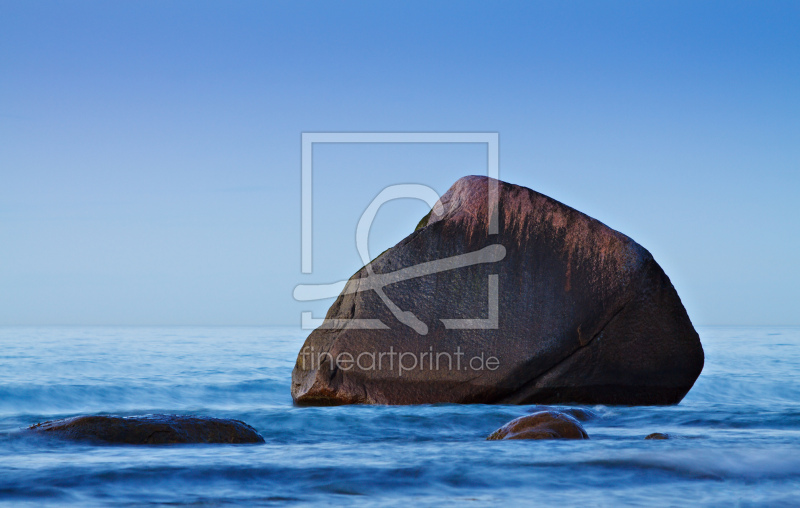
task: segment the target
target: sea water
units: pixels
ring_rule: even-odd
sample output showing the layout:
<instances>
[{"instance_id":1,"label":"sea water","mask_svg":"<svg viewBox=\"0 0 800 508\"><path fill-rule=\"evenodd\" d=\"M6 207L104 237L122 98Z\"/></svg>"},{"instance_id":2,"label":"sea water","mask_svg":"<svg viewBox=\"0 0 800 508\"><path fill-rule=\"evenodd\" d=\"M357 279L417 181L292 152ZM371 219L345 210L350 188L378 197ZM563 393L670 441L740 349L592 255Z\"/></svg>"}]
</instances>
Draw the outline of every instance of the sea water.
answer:
<instances>
[{"instance_id":1,"label":"sea water","mask_svg":"<svg viewBox=\"0 0 800 508\"><path fill-rule=\"evenodd\" d=\"M588 406L598 417L585 423L590 441L485 441L486 436L509 420L532 411L528 406L461 405L293 407L290 392L290 375L297 354L308 332L286 328L0 328L0 502L23 506L138 506L367 505L372 506L445 505L455 502L473 506L542 504L591 506L734 505L800 506L800 328L774 327L743 328L721 327L699 329L706 356L705 369L693 388L679 405L664 407ZM255 427L267 442L261 445L101 446L26 435L21 430L37 422L85 414L137 415L149 413L181 413L240 419ZM653 431L670 434L669 440L644 440Z\"/></svg>"}]
</instances>

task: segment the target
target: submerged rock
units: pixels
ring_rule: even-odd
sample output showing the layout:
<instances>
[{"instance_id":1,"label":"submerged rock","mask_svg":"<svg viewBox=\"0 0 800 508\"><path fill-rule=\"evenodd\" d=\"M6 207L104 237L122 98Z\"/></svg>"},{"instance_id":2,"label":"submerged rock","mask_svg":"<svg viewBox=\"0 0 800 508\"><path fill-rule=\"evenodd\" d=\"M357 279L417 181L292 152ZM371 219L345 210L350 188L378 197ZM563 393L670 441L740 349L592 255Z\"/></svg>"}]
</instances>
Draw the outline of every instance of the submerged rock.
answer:
<instances>
[{"instance_id":1,"label":"submerged rock","mask_svg":"<svg viewBox=\"0 0 800 508\"><path fill-rule=\"evenodd\" d=\"M152 415L122 417L114 416L81 416L36 424L27 430L37 433L73 440L87 440L118 444L142 444L147 445L197 443L229 443L233 444L256 443L263 443L264 439L250 426L238 420L222 419L204 417L156 414Z\"/></svg>"},{"instance_id":2,"label":"submerged rock","mask_svg":"<svg viewBox=\"0 0 800 508\"><path fill-rule=\"evenodd\" d=\"M669 439L669 435L664 433L651 433L644 438L647 440L665 440Z\"/></svg>"},{"instance_id":3,"label":"submerged rock","mask_svg":"<svg viewBox=\"0 0 800 508\"><path fill-rule=\"evenodd\" d=\"M589 439L588 435L580 423L572 416L556 411L543 411L534 414L521 417L511 421L490 435L486 440L523 439Z\"/></svg>"},{"instance_id":4,"label":"submerged rock","mask_svg":"<svg viewBox=\"0 0 800 508\"><path fill-rule=\"evenodd\" d=\"M592 420L598 417L598 414L588 409L582 408L558 408L557 411L571 416L577 420L583 422ZM551 410L546 406L535 406L528 410L529 412L533 413Z\"/></svg>"},{"instance_id":5,"label":"submerged rock","mask_svg":"<svg viewBox=\"0 0 800 508\"><path fill-rule=\"evenodd\" d=\"M308 335L292 373L292 396L297 404L322 405L359 403L374 404L463 403L560 404L564 403L642 405L679 403L702 371L704 357L700 340L670 280L645 248L604 224L553 199L526 188L472 175L456 182L413 233L354 274L328 312L324 324ZM498 185L497 234L490 234L489 184Z\"/></svg>"}]
</instances>

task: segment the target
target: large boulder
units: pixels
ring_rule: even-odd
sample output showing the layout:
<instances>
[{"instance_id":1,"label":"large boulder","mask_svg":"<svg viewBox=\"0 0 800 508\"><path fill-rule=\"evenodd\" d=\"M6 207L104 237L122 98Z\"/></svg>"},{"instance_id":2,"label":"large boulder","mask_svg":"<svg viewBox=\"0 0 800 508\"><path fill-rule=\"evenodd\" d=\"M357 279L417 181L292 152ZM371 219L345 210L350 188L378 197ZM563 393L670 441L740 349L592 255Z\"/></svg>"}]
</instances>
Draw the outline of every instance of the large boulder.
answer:
<instances>
[{"instance_id":1,"label":"large boulder","mask_svg":"<svg viewBox=\"0 0 800 508\"><path fill-rule=\"evenodd\" d=\"M508 423L490 435L486 440L509 440L530 439L534 440L561 439L590 439L582 425L573 417L560 411L542 411L533 414L517 418Z\"/></svg>"},{"instance_id":2,"label":"large boulder","mask_svg":"<svg viewBox=\"0 0 800 508\"><path fill-rule=\"evenodd\" d=\"M470 175L457 181L413 233L354 274L327 314L324 324L307 337L292 374L292 396L297 404L319 405L356 403L377 404L458 403L547 404L560 403L642 405L679 403L702 371L704 357L700 340L671 282L648 251L628 237L586 215L530 189L493 180L498 189L497 234L490 234L489 178Z\"/></svg>"},{"instance_id":3,"label":"large boulder","mask_svg":"<svg viewBox=\"0 0 800 508\"><path fill-rule=\"evenodd\" d=\"M155 414L150 415L122 417L116 416L82 416L40 423L28 428L31 432L73 440L84 440L115 444L143 444L148 445L202 443L228 443L232 444L263 443L264 439L252 427L238 420L221 419L206 417Z\"/></svg>"}]
</instances>

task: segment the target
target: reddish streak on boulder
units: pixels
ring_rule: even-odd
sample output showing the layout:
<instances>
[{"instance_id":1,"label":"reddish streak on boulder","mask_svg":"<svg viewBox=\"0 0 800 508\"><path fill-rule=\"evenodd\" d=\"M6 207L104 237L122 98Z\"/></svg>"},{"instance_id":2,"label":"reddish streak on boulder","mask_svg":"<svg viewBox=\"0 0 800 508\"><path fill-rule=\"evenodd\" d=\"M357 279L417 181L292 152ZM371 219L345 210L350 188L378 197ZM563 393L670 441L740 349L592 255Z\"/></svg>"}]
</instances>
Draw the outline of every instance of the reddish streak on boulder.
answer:
<instances>
[{"instance_id":1,"label":"reddish streak on boulder","mask_svg":"<svg viewBox=\"0 0 800 508\"><path fill-rule=\"evenodd\" d=\"M498 234L489 235L488 178L473 176L459 179L441 199L442 214L432 212L413 233L370 263L375 274L385 274L431 261L478 251L488 246L501 244L507 253L503 259L403 280L383 287L386 296L403 311L409 311L427 325L428 333L423 336L399 321L375 291L343 292L328 310L325 325L309 334L292 373L292 396L297 404L321 405L361 403L378 404L461 403L547 404L562 403L643 405L679 403L702 371L704 357L700 340L670 280L645 248L595 219L528 188L499 182ZM488 315L488 276L496 276L499 290L498 326L481 329L446 329L442 319L486 319ZM362 329L344 326L349 319L380 319L389 329ZM365 281L369 274L364 267L350 279L350 288ZM415 359L415 368L400 372L397 353L406 353L406 367ZM490 357L497 360L489 369L485 363ZM337 363L341 358L361 361Z\"/></svg>"}]
</instances>

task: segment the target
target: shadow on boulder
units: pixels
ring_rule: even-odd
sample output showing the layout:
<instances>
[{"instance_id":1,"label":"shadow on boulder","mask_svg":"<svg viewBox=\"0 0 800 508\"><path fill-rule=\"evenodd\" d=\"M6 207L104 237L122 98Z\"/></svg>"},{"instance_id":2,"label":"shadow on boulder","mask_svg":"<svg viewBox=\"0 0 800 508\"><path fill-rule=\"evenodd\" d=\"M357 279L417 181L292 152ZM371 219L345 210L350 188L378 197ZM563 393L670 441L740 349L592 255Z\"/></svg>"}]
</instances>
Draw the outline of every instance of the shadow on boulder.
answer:
<instances>
[{"instance_id":1,"label":"shadow on boulder","mask_svg":"<svg viewBox=\"0 0 800 508\"><path fill-rule=\"evenodd\" d=\"M555 411L542 411L537 413L517 418L508 423L490 435L486 440L527 439L589 439L588 435L578 420L567 414Z\"/></svg>"},{"instance_id":2,"label":"shadow on boulder","mask_svg":"<svg viewBox=\"0 0 800 508\"><path fill-rule=\"evenodd\" d=\"M40 423L29 427L28 431L43 435L48 435L65 439L94 441L113 444L155 445L170 444L219 443L235 444L263 443L264 439L258 434L254 428L238 420L191 416L154 414L148 415L123 417L115 416L82 416Z\"/></svg>"}]
</instances>

